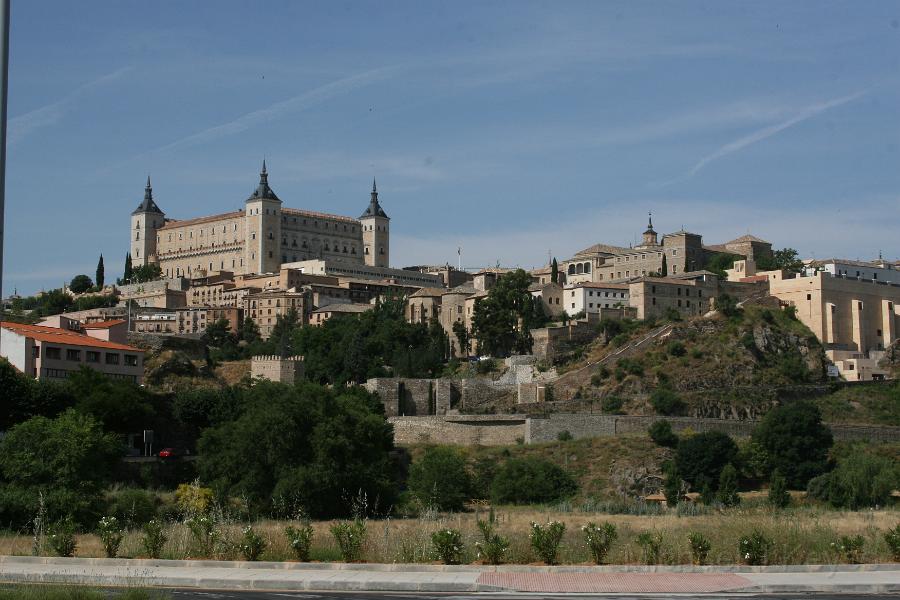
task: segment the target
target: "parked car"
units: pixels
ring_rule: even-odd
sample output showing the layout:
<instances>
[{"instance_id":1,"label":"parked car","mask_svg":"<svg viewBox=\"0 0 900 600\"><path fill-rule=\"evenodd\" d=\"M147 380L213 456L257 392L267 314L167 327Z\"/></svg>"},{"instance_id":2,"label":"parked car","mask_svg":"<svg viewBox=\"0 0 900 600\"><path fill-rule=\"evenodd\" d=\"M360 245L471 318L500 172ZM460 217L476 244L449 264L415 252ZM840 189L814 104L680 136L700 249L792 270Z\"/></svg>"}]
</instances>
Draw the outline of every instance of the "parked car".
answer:
<instances>
[{"instance_id":1,"label":"parked car","mask_svg":"<svg viewBox=\"0 0 900 600\"><path fill-rule=\"evenodd\" d=\"M182 453L176 448L164 448L159 451L157 456L160 458L175 458L181 456Z\"/></svg>"}]
</instances>

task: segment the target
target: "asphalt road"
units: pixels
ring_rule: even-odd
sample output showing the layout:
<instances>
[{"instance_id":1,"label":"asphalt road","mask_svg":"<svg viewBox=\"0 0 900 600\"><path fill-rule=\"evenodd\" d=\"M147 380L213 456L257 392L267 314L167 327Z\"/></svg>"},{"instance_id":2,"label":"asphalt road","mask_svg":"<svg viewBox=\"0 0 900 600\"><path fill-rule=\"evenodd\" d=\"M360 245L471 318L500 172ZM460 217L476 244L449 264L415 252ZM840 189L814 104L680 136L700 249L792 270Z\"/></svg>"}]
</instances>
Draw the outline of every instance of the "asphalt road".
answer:
<instances>
[{"instance_id":1,"label":"asphalt road","mask_svg":"<svg viewBox=\"0 0 900 600\"><path fill-rule=\"evenodd\" d=\"M573 596L623 600L629 599L640 600L659 600L675 598L682 600L700 599L705 600L871 600L877 598L900 600L900 594L787 594L725 594L691 595L675 594L669 595L613 594L566 594L562 595L489 593L471 594L399 594L395 593L351 592L318 593L314 592L260 592L180 590L166 590L173 600L340 600L465 600L564 600Z\"/></svg>"}]
</instances>

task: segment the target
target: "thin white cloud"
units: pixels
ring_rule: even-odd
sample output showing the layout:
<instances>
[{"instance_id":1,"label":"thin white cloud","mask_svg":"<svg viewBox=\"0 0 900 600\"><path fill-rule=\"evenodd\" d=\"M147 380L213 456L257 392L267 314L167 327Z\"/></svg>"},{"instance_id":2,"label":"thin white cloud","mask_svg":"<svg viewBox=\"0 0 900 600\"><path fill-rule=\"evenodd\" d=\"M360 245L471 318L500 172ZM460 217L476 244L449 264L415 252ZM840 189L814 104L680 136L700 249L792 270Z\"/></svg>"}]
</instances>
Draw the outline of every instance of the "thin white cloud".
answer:
<instances>
[{"instance_id":1,"label":"thin white cloud","mask_svg":"<svg viewBox=\"0 0 900 600\"><path fill-rule=\"evenodd\" d=\"M70 111L77 100L90 91L117 79L132 69L132 67L124 67L86 83L80 86L59 100L55 102L13 118L9 120L9 143L14 144L22 140L32 133L41 128L53 125L58 122Z\"/></svg>"},{"instance_id":2,"label":"thin white cloud","mask_svg":"<svg viewBox=\"0 0 900 600\"><path fill-rule=\"evenodd\" d=\"M683 178L691 178L713 161L743 149L777 134L791 127L814 117L829 110L843 105L853 101L868 93L868 89L855 93L805 107L792 117L781 122L765 127L722 146L712 153L700 159L694 166Z\"/></svg>"}]
</instances>

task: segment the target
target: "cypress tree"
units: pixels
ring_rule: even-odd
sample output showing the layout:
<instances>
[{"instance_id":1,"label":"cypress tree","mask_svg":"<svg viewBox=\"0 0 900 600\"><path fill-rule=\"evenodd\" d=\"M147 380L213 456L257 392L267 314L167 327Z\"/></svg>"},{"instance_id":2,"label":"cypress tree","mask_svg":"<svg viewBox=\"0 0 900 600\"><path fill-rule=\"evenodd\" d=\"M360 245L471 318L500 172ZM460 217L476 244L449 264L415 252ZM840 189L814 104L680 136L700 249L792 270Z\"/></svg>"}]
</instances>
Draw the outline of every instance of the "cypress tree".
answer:
<instances>
[{"instance_id":1,"label":"cypress tree","mask_svg":"<svg viewBox=\"0 0 900 600\"><path fill-rule=\"evenodd\" d=\"M95 283L98 289L102 289L104 285L104 275L105 277L104 268L104 263L102 254L101 253L98 263L96 271Z\"/></svg>"},{"instance_id":2,"label":"cypress tree","mask_svg":"<svg viewBox=\"0 0 900 600\"><path fill-rule=\"evenodd\" d=\"M129 283L133 276L132 259L130 252L129 251L126 255L124 272L124 276L123 278L126 283Z\"/></svg>"},{"instance_id":3,"label":"cypress tree","mask_svg":"<svg viewBox=\"0 0 900 600\"><path fill-rule=\"evenodd\" d=\"M719 483L718 498L724 506L737 506L740 502L740 498L738 494L738 476L736 468L730 463L722 469Z\"/></svg>"},{"instance_id":4,"label":"cypress tree","mask_svg":"<svg viewBox=\"0 0 900 600\"><path fill-rule=\"evenodd\" d=\"M791 503L791 497L787 489L786 479L777 468L773 473L770 480L770 486L768 494L768 501L771 506L778 508L785 508Z\"/></svg>"},{"instance_id":5,"label":"cypress tree","mask_svg":"<svg viewBox=\"0 0 900 600\"><path fill-rule=\"evenodd\" d=\"M663 254L662 261L661 269L660 270L660 275L665 278L668 274L668 272L667 259L665 254Z\"/></svg>"},{"instance_id":6,"label":"cypress tree","mask_svg":"<svg viewBox=\"0 0 900 600\"><path fill-rule=\"evenodd\" d=\"M559 284L559 276L558 263L556 258L554 257L551 264L551 282Z\"/></svg>"}]
</instances>

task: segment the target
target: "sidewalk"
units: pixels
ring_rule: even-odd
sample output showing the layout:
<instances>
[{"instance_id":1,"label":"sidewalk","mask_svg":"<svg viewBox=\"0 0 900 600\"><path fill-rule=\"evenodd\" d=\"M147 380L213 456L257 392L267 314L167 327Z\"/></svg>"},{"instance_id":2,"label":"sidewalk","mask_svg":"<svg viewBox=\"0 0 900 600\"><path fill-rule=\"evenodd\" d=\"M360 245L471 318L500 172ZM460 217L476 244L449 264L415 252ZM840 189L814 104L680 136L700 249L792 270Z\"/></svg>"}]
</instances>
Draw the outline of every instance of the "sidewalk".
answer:
<instances>
[{"instance_id":1,"label":"sidewalk","mask_svg":"<svg viewBox=\"0 0 900 600\"><path fill-rule=\"evenodd\" d=\"M866 593L900 592L900 564L870 565L826 565L755 567L733 566L709 567L673 566L569 566L549 567L516 565L488 566L466 565L304 563L150 560L24 557L0 556L0 581L15 583L35 582L114 586L171 587L228 590L453 592L711 593L722 592L793 593L812 592L835 593L847 592Z\"/></svg>"}]
</instances>

